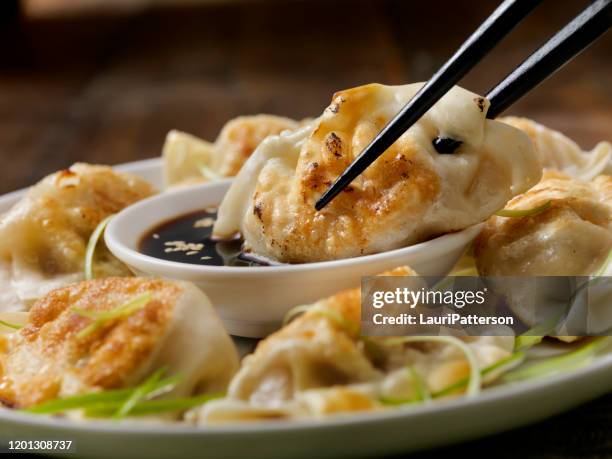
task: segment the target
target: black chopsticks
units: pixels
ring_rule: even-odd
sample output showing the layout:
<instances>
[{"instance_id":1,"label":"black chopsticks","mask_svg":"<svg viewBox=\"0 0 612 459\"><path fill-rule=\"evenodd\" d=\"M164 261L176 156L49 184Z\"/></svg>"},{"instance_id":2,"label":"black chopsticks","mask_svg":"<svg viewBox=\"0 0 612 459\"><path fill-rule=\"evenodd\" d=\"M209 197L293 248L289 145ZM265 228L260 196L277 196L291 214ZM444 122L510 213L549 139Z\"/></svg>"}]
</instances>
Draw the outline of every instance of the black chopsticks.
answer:
<instances>
[{"instance_id":1,"label":"black chopsticks","mask_svg":"<svg viewBox=\"0 0 612 459\"><path fill-rule=\"evenodd\" d=\"M485 96L490 100L490 107L487 113L487 118L493 119L532 89L563 66L609 29L612 22L612 15L611 0L599 0L594 2L541 47L531 55Z\"/></svg>"},{"instance_id":2,"label":"black chopsticks","mask_svg":"<svg viewBox=\"0 0 612 459\"><path fill-rule=\"evenodd\" d=\"M540 0L505 0L469 38L451 58L381 131L375 138L316 202L315 207L319 211L324 207L385 151L408 129L417 121L497 43L539 4ZM612 21L610 5L612 0L598 0L593 3L508 76L487 95L491 103L487 116L494 117L584 49L610 27ZM458 146L452 139L435 139L437 149L444 149L448 153Z\"/></svg>"}]
</instances>

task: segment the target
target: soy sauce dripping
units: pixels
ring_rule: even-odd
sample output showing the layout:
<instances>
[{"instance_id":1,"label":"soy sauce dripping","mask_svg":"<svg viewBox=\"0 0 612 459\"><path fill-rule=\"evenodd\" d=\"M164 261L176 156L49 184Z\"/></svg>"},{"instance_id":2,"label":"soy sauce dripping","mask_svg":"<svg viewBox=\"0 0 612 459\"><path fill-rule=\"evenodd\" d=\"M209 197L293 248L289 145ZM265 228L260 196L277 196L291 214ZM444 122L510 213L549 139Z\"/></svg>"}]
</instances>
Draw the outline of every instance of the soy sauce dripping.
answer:
<instances>
[{"instance_id":1,"label":"soy sauce dripping","mask_svg":"<svg viewBox=\"0 0 612 459\"><path fill-rule=\"evenodd\" d=\"M242 239L224 240L212 240L212 228L217 216L217 209L211 207L206 209L186 214L159 224L144 234L138 244L138 249L140 253L164 260L198 265L247 267L252 266L268 266L264 262L248 258L242 251Z\"/></svg>"}]
</instances>

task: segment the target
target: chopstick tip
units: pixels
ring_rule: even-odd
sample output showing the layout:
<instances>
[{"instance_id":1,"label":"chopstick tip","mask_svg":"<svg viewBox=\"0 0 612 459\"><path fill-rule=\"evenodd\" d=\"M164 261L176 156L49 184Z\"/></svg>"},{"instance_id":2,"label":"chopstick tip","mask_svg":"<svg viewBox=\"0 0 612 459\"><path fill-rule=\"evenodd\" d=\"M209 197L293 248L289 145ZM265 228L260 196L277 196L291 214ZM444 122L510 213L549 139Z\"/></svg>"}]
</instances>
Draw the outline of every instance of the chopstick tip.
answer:
<instances>
[{"instance_id":1,"label":"chopstick tip","mask_svg":"<svg viewBox=\"0 0 612 459\"><path fill-rule=\"evenodd\" d=\"M330 188L317 200L314 207L318 211L322 210L325 206L329 203L330 199L327 199L328 192L329 192L331 188Z\"/></svg>"}]
</instances>

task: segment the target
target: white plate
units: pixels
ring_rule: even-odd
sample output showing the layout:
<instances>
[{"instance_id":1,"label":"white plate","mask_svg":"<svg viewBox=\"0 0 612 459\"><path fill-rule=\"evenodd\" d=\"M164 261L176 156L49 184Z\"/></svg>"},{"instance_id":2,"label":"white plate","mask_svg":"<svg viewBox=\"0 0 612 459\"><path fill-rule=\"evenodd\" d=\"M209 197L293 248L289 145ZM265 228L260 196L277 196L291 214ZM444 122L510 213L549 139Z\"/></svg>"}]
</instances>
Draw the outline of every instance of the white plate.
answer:
<instances>
[{"instance_id":1,"label":"white plate","mask_svg":"<svg viewBox=\"0 0 612 459\"><path fill-rule=\"evenodd\" d=\"M323 421L293 422L277 422L208 428L198 428L181 425L131 425L88 421L80 424L64 420L29 415L8 410L0 410L0 440L17 439L65 439L74 441L78 457L91 458L213 458L217 457L245 459L367 457L401 453L468 440L538 421L609 392L612 390L612 354L599 358L588 367L554 377L491 389L474 399L459 399L435 402L427 405L373 414L343 416ZM125 165L121 168L160 184L160 162L156 159ZM0 212L4 211L18 199L23 191L0 197Z\"/></svg>"}]
</instances>

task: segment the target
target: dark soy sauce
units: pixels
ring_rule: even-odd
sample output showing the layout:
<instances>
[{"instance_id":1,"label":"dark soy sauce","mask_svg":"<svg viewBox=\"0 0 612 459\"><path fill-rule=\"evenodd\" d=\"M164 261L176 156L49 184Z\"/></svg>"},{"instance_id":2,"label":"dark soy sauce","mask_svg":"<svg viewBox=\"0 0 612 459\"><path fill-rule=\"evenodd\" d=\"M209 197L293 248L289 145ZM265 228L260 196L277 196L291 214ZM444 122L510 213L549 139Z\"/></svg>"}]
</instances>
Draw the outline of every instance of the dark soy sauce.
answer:
<instances>
[{"instance_id":1,"label":"dark soy sauce","mask_svg":"<svg viewBox=\"0 0 612 459\"><path fill-rule=\"evenodd\" d=\"M139 252L149 256L169 261L201 265L218 266L265 266L268 265L248 258L241 252L242 244L241 239L219 241L211 238L213 225L217 215L216 208L210 208L183 215L160 224L143 235L138 245Z\"/></svg>"}]
</instances>

